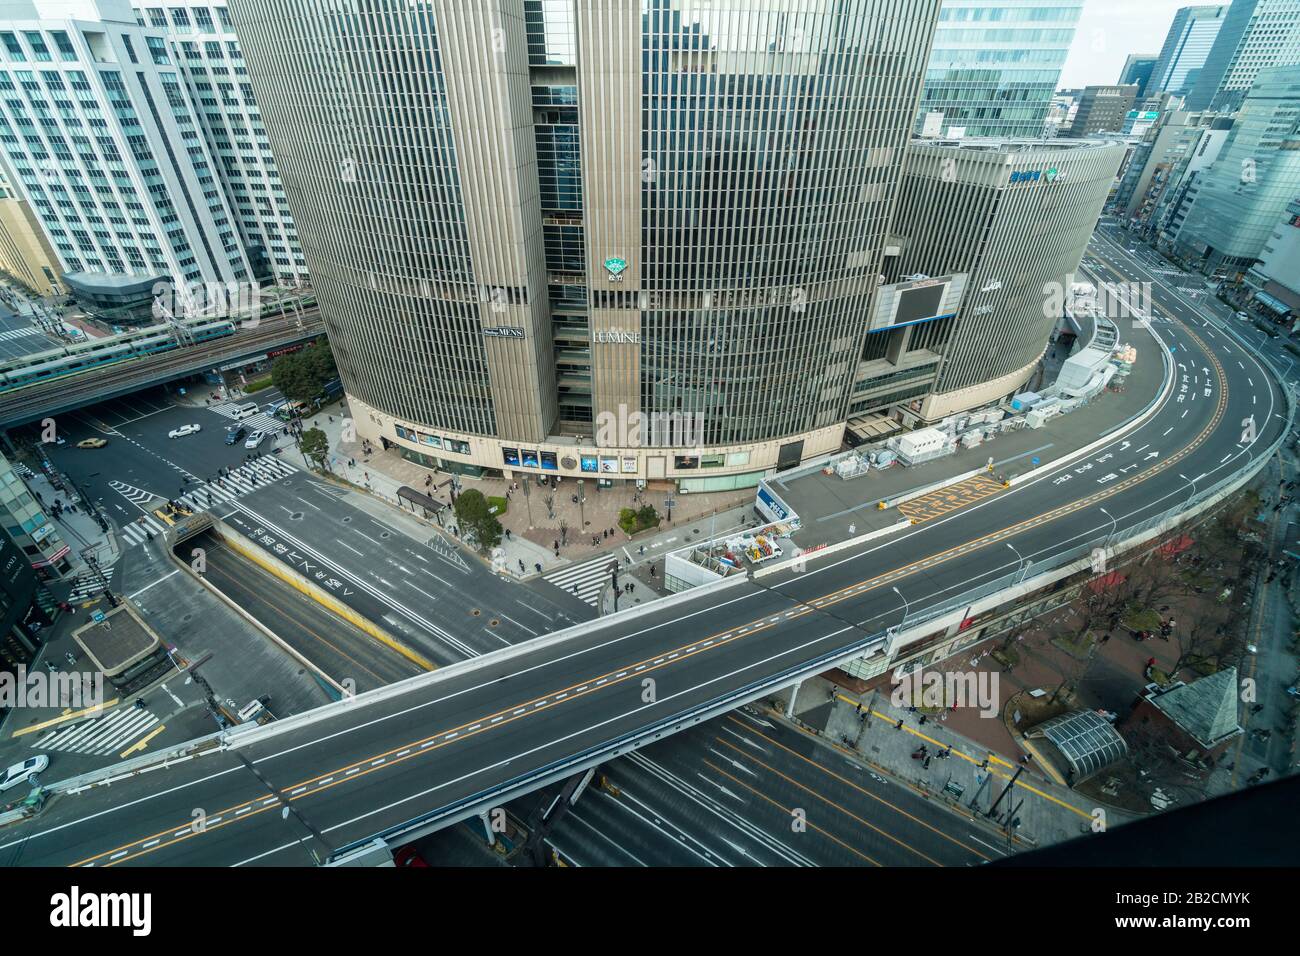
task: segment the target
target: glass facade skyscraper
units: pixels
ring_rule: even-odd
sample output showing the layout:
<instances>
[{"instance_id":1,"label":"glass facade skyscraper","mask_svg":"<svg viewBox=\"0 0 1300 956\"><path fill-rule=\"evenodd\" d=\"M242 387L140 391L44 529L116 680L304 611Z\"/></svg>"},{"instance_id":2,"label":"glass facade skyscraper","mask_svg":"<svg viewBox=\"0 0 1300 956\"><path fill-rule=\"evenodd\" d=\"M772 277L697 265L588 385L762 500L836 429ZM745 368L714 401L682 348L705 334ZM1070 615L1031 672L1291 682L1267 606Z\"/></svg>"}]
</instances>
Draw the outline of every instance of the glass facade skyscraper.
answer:
<instances>
[{"instance_id":1,"label":"glass facade skyscraper","mask_svg":"<svg viewBox=\"0 0 1300 956\"><path fill-rule=\"evenodd\" d=\"M1206 171L1194 201L1175 238L1176 248L1188 257L1202 260L1207 268L1222 268L1244 272L1254 263L1290 203L1300 192L1300 65L1262 70L1246 98L1216 162Z\"/></svg>"},{"instance_id":2,"label":"glass facade skyscraper","mask_svg":"<svg viewBox=\"0 0 1300 956\"><path fill-rule=\"evenodd\" d=\"M1233 0L1204 65L1187 95L1186 109L1231 112L1238 110L1260 70L1300 63L1300 0Z\"/></svg>"},{"instance_id":3,"label":"glass facade skyscraper","mask_svg":"<svg viewBox=\"0 0 1300 956\"><path fill-rule=\"evenodd\" d=\"M943 0L928 67L917 124L918 131L927 112L942 112L941 133L947 136L963 128L966 136L1040 137L1082 11L1082 0Z\"/></svg>"},{"instance_id":4,"label":"glass facade skyscraper","mask_svg":"<svg viewBox=\"0 0 1300 956\"><path fill-rule=\"evenodd\" d=\"M1166 91L1179 94L1186 93L1199 75L1225 19L1228 9L1227 5L1181 7L1176 13L1166 36L1156 65L1152 73L1148 88L1151 93Z\"/></svg>"}]
</instances>

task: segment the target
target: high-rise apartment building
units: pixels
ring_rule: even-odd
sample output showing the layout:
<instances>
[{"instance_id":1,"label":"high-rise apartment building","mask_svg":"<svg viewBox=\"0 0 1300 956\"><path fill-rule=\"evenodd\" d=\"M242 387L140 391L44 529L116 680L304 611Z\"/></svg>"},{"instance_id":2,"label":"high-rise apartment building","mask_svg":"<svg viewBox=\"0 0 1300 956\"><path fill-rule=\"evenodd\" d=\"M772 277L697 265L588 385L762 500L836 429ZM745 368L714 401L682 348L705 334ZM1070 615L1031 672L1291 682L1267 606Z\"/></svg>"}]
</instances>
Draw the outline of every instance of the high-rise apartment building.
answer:
<instances>
[{"instance_id":1,"label":"high-rise apartment building","mask_svg":"<svg viewBox=\"0 0 1300 956\"><path fill-rule=\"evenodd\" d=\"M893 232L900 254L886 266L887 281L918 273L931 277L966 273L965 295L956 313L950 338L939 346L944 358L931 393L918 402L919 416L930 421L1010 395L1028 380L1045 350L1060 314L1043 308L1051 289L1066 289L1083 256L1124 153L1122 143L1065 140L1043 141L915 140L910 146Z\"/></svg>"},{"instance_id":2,"label":"high-rise apartment building","mask_svg":"<svg viewBox=\"0 0 1300 956\"><path fill-rule=\"evenodd\" d=\"M1151 76L1158 60L1158 56L1148 55L1130 54L1127 58L1118 80L1118 85L1135 85L1137 89L1137 96L1140 100L1146 93Z\"/></svg>"},{"instance_id":3,"label":"high-rise apartment building","mask_svg":"<svg viewBox=\"0 0 1300 956\"><path fill-rule=\"evenodd\" d=\"M1273 67L1300 64L1300 0L1233 0L1207 59L1185 101L1185 108L1192 110L1214 110L1220 112L1234 112L1239 108L1260 71Z\"/></svg>"},{"instance_id":4,"label":"high-rise apartment building","mask_svg":"<svg viewBox=\"0 0 1300 956\"><path fill-rule=\"evenodd\" d=\"M166 32L171 57L185 81L250 260L259 274L272 273L280 280L297 280L306 278L305 262L249 79L238 39L226 4L199 0L133 0L140 25Z\"/></svg>"},{"instance_id":5,"label":"high-rise apartment building","mask_svg":"<svg viewBox=\"0 0 1300 956\"><path fill-rule=\"evenodd\" d=\"M752 484L760 474L839 447L852 384L857 381L904 155L916 110L937 4L934 0L724 0L507 0L491 5L373 0L369 18L351 17L331 0L232 0L232 14L360 435L399 447L410 459L448 470L676 480L691 490ZM656 438L628 434L619 421L636 414L689 420L690 448L648 447Z\"/></svg>"},{"instance_id":6,"label":"high-rise apartment building","mask_svg":"<svg viewBox=\"0 0 1300 956\"><path fill-rule=\"evenodd\" d=\"M1199 75L1224 22L1228 9L1227 4L1186 7L1177 10L1166 36L1147 88L1148 93L1164 91L1179 94L1186 94Z\"/></svg>"},{"instance_id":7,"label":"high-rise apartment building","mask_svg":"<svg viewBox=\"0 0 1300 956\"><path fill-rule=\"evenodd\" d=\"M919 132L927 114L941 114L938 135L953 136L1038 137L1043 135L1044 125L1080 16L1083 0L943 0L928 66L917 124Z\"/></svg>"},{"instance_id":8,"label":"high-rise apartment building","mask_svg":"<svg viewBox=\"0 0 1300 956\"><path fill-rule=\"evenodd\" d=\"M0 147L58 256L68 285L81 292L111 294L125 282L147 285L151 280L235 282L252 278L235 219L224 198L218 172L205 143L195 110L162 32L140 27L128 0L6 0L0 4Z\"/></svg>"},{"instance_id":9,"label":"high-rise apartment building","mask_svg":"<svg viewBox=\"0 0 1300 956\"><path fill-rule=\"evenodd\" d=\"M1200 263L1205 269L1244 272L1255 262L1288 206L1300 193L1300 65L1262 70L1243 103L1220 154L1199 183L1194 199L1174 239L1178 253Z\"/></svg>"}]
</instances>

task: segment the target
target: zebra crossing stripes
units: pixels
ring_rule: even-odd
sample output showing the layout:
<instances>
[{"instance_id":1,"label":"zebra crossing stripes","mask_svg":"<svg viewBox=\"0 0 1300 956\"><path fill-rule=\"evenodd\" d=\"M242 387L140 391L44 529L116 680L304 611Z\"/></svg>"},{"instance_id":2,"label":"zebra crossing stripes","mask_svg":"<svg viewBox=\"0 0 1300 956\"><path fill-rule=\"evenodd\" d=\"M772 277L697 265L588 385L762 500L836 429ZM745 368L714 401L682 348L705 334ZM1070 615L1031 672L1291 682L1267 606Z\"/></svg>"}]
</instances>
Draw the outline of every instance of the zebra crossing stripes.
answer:
<instances>
[{"instance_id":1,"label":"zebra crossing stripes","mask_svg":"<svg viewBox=\"0 0 1300 956\"><path fill-rule=\"evenodd\" d=\"M235 413L242 405L238 403L223 402L209 407L213 411L222 416L231 419L249 431L261 431L269 433L277 433L285 427L285 423L266 412L260 411L252 416L241 420L235 420Z\"/></svg>"},{"instance_id":2,"label":"zebra crossing stripes","mask_svg":"<svg viewBox=\"0 0 1300 956\"><path fill-rule=\"evenodd\" d=\"M166 534L166 527L150 515L143 515L121 529L121 533L131 547L149 540L149 533L156 537Z\"/></svg>"},{"instance_id":3,"label":"zebra crossing stripes","mask_svg":"<svg viewBox=\"0 0 1300 956\"><path fill-rule=\"evenodd\" d=\"M98 596L103 593L104 587L99 575L87 570L81 572L74 581L73 588L66 600L71 604L79 603Z\"/></svg>"},{"instance_id":4,"label":"zebra crossing stripes","mask_svg":"<svg viewBox=\"0 0 1300 956\"><path fill-rule=\"evenodd\" d=\"M232 469L217 481L204 483L192 488L175 499L187 509L195 513L233 502L243 495L274 481L287 478L300 470L272 455L265 455ZM148 540L148 531L156 537L166 533L166 526L151 515L145 513L123 527L122 534L132 547ZM149 492L118 482L109 482L117 491L139 506L158 497Z\"/></svg>"},{"instance_id":5,"label":"zebra crossing stripes","mask_svg":"<svg viewBox=\"0 0 1300 956\"><path fill-rule=\"evenodd\" d=\"M585 563L565 568L543 575L543 579L594 607L598 607L601 593L606 585L612 581L612 568L617 565L617 559L613 556L605 556Z\"/></svg>"},{"instance_id":6,"label":"zebra crossing stripes","mask_svg":"<svg viewBox=\"0 0 1300 956\"><path fill-rule=\"evenodd\" d=\"M128 706L119 708L104 716L84 721L48 734L32 745L34 749L103 756L118 751L159 724L159 719L146 709Z\"/></svg>"},{"instance_id":7,"label":"zebra crossing stripes","mask_svg":"<svg viewBox=\"0 0 1300 956\"><path fill-rule=\"evenodd\" d=\"M40 334L38 330L30 327L20 327L0 332L0 341L7 341L22 337Z\"/></svg>"}]
</instances>

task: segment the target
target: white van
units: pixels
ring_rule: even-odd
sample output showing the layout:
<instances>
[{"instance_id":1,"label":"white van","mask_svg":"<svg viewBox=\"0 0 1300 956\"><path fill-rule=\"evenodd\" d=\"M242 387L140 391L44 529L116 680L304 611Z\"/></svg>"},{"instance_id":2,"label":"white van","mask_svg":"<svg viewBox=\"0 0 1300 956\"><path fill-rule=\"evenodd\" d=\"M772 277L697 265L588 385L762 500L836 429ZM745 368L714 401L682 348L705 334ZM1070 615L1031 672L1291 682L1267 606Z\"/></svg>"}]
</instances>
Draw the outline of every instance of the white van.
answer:
<instances>
[{"instance_id":1,"label":"white van","mask_svg":"<svg viewBox=\"0 0 1300 956\"><path fill-rule=\"evenodd\" d=\"M235 410L232 417L237 421L252 417L260 412L260 406L255 402L250 402L239 407Z\"/></svg>"}]
</instances>

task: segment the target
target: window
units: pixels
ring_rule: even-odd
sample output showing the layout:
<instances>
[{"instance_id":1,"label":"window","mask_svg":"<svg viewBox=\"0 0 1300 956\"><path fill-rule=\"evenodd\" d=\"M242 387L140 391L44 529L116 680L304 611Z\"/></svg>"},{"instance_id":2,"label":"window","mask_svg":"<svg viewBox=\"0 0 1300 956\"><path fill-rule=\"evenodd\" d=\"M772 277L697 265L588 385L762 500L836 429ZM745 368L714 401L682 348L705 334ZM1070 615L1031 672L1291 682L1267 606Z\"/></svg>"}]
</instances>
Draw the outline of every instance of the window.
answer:
<instances>
[{"instance_id":1,"label":"window","mask_svg":"<svg viewBox=\"0 0 1300 956\"><path fill-rule=\"evenodd\" d=\"M51 61L52 57L41 33L37 32L25 32L24 35L32 49L36 61L45 62Z\"/></svg>"},{"instance_id":2,"label":"window","mask_svg":"<svg viewBox=\"0 0 1300 956\"><path fill-rule=\"evenodd\" d=\"M156 65L169 65L170 63L166 47L165 42L161 37L146 37L149 50Z\"/></svg>"},{"instance_id":3,"label":"window","mask_svg":"<svg viewBox=\"0 0 1300 956\"><path fill-rule=\"evenodd\" d=\"M11 32L1 32L0 39L4 44L12 60L19 61L26 61L27 58L15 34Z\"/></svg>"},{"instance_id":4,"label":"window","mask_svg":"<svg viewBox=\"0 0 1300 956\"><path fill-rule=\"evenodd\" d=\"M75 61L77 58L76 50L66 32L62 31L51 31L50 35L59 51L61 59L65 61Z\"/></svg>"}]
</instances>

